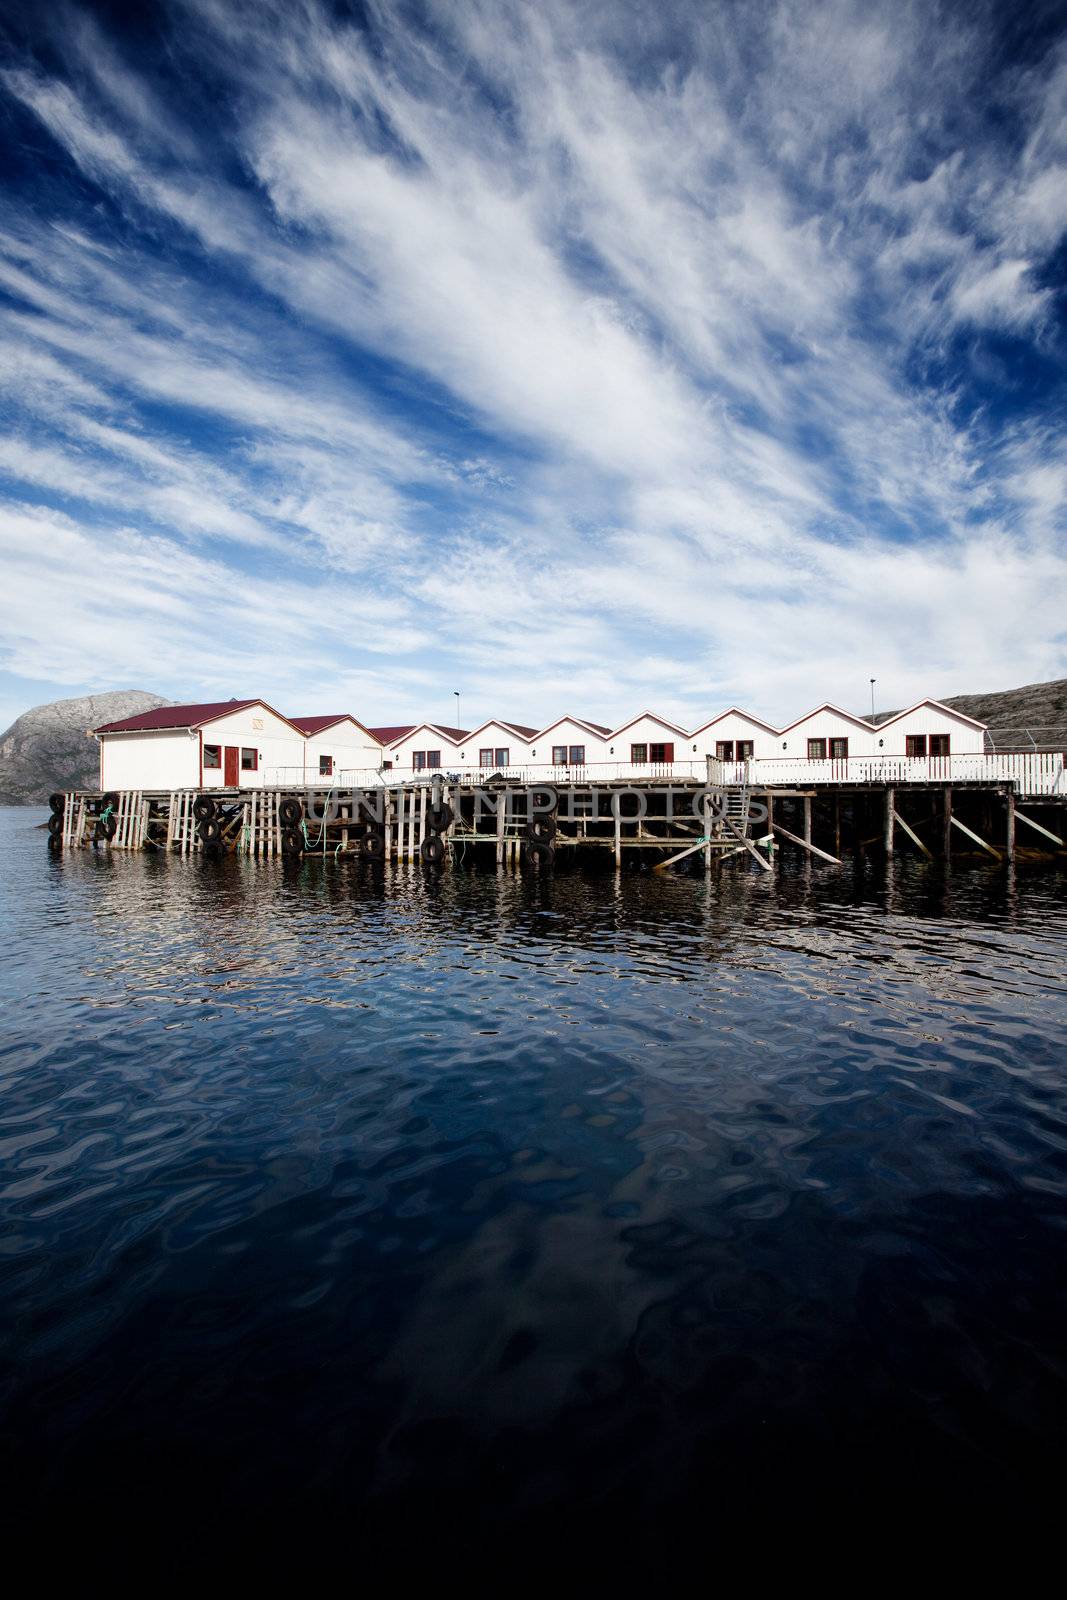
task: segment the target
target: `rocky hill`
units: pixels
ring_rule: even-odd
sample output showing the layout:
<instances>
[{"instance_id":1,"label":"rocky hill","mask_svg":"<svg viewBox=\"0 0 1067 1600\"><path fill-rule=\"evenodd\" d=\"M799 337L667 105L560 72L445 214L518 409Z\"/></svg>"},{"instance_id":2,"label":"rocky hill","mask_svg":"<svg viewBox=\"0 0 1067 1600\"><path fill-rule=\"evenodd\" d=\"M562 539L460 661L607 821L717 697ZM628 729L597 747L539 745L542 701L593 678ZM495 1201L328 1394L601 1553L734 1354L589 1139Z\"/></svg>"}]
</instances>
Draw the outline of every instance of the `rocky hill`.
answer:
<instances>
[{"instance_id":1,"label":"rocky hill","mask_svg":"<svg viewBox=\"0 0 1067 1600\"><path fill-rule=\"evenodd\" d=\"M988 725L987 739L993 748L1001 749L1034 747L1067 750L1067 679L1059 679L1004 691L943 697L940 702ZM896 713L888 712L877 716L879 722Z\"/></svg>"},{"instance_id":2,"label":"rocky hill","mask_svg":"<svg viewBox=\"0 0 1067 1600\"><path fill-rule=\"evenodd\" d=\"M97 742L86 736L87 729L172 702L146 691L126 690L61 700L32 708L19 717L0 738L0 805L44 804L53 789L94 788L98 782L99 762Z\"/></svg>"}]
</instances>

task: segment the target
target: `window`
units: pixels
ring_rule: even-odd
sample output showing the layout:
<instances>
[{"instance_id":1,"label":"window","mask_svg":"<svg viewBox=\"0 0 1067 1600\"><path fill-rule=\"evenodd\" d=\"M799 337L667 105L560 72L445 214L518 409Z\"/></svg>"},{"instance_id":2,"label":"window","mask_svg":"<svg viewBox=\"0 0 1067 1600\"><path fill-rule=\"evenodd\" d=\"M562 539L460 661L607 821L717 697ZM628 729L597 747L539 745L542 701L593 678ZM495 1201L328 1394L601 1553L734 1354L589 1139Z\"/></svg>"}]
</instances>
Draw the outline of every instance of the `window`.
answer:
<instances>
[{"instance_id":1,"label":"window","mask_svg":"<svg viewBox=\"0 0 1067 1600\"><path fill-rule=\"evenodd\" d=\"M825 738L809 738L807 741L807 755L809 760L822 760L826 758L826 746L827 742Z\"/></svg>"},{"instance_id":2,"label":"window","mask_svg":"<svg viewBox=\"0 0 1067 1600\"><path fill-rule=\"evenodd\" d=\"M841 737L834 737L829 740L829 754L832 759L839 760L848 759L848 739Z\"/></svg>"},{"instance_id":3,"label":"window","mask_svg":"<svg viewBox=\"0 0 1067 1600\"><path fill-rule=\"evenodd\" d=\"M648 746L643 743L638 744L631 744L631 762L635 764L643 764L647 762L648 758Z\"/></svg>"},{"instance_id":4,"label":"window","mask_svg":"<svg viewBox=\"0 0 1067 1600\"><path fill-rule=\"evenodd\" d=\"M441 755L440 750L430 750L426 752L426 764L429 769L440 768L441 764Z\"/></svg>"},{"instance_id":5,"label":"window","mask_svg":"<svg viewBox=\"0 0 1067 1600\"><path fill-rule=\"evenodd\" d=\"M726 762L732 762L734 758L734 748L733 741L718 741L716 744L716 755L719 760Z\"/></svg>"},{"instance_id":6,"label":"window","mask_svg":"<svg viewBox=\"0 0 1067 1600\"><path fill-rule=\"evenodd\" d=\"M569 760L571 765L585 765L585 745L574 745L569 747Z\"/></svg>"},{"instance_id":7,"label":"window","mask_svg":"<svg viewBox=\"0 0 1067 1600\"><path fill-rule=\"evenodd\" d=\"M334 758L330 755L319 755L319 776L332 776L334 767Z\"/></svg>"},{"instance_id":8,"label":"window","mask_svg":"<svg viewBox=\"0 0 1067 1600\"><path fill-rule=\"evenodd\" d=\"M412 751L412 766L414 771L422 770L426 765L426 753L422 751Z\"/></svg>"},{"instance_id":9,"label":"window","mask_svg":"<svg viewBox=\"0 0 1067 1600\"><path fill-rule=\"evenodd\" d=\"M440 750L430 750L428 751L412 751L412 766L414 770L419 770L441 768Z\"/></svg>"},{"instance_id":10,"label":"window","mask_svg":"<svg viewBox=\"0 0 1067 1600\"><path fill-rule=\"evenodd\" d=\"M925 735L906 735L906 756L922 758L927 755L927 743Z\"/></svg>"},{"instance_id":11,"label":"window","mask_svg":"<svg viewBox=\"0 0 1067 1600\"><path fill-rule=\"evenodd\" d=\"M930 734L929 739L929 756L934 757L947 757L950 753L950 736L946 734Z\"/></svg>"},{"instance_id":12,"label":"window","mask_svg":"<svg viewBox=\"0 0 1067 1600\"><path fill-rule=\"evenodd\" d=\"M649 759L653 762L668 763L673 762L674 754L674 748L673 743L651 743L649 747Z\"/></svg>"},{"instance_id":13,"label":"window","mask_svg":"<svg viewBox=\"0 0 1067 1600\"><path fill-rule=\"evenodd\" d=\"M205 769L220 769L222 764L221 751L221 746L214 744L205 744L203 748L203 765Z\"/></svg>"},{"instance_id":14,"label":"window","mask_svg":"<svg viewBox=\"0 0 1067 1600\"><path fill-rule=\"evenodd\" d=\"M256 771L258 768L258 753L255 748L241 748L241 769L245 771Z\"/></svg>"},{"instance_id":15,"label":"window","mask_svg":"<svg viewBox=\"0 0 1067 1600\"><path fill-rule=\"evenodd\" d=\"M497 748L495 751L495 764L499 767L505 767L510 765L510 753L508 748Z\"/></svg>"},{"instance_id":16,"label":"window","mask_svg":"<svg viewBox=\"0 0 1067 1600\"><path fill-rule=\"evenodd\" d=\"M491 748L479 750L479 766L482 768L492 768L494 752Z\"/></svg>"},{"instance_id":17,"label":"window","mask_svg":"<svg viewBox=\"0 0 1067 1600\"><path fill-rule=\"evenodd\" d=\"M568 748L566 745L552 746L552 763L555 765L567 765Z\"/></svg>"},{"instance_id":18,"label":"window","mask_svg":"<svg viewBox=\"0 0 1067 1600\"><path fill-rule=\"evenodd\" d=\"M390 760L383 760L382 765L382 770L392 770L393 766L393 762Z\"/></svg>"},{"instance_id":19,"label":"window","mask_svg":"<svg viewBox=\"0 0 1067 1600\"><path fill-rule=\"evenodd\" d=\"M736 759L739 761L747 761L753 759L753 741L747 740L739 740L736 744Z\"/></svg>"}]
</instances>

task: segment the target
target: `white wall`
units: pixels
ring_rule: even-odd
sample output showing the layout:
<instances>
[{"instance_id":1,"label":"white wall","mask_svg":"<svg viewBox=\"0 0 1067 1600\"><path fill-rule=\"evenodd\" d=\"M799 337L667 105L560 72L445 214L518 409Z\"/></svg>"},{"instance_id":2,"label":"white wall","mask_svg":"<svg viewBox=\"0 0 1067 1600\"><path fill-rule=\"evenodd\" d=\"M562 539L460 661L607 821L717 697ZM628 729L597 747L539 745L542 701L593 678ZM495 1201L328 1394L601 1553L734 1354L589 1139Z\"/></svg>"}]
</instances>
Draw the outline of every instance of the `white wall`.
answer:
<instances>
[{"instance_id":1,"label":"white wall","mask_svg":"<svg viewBox=\"0 0 1067 1600\"><path fill-rule=\"evenodd\" d=\"M983 753L985 745L984 730L973 726L953 713L926 703L876 729L873 744L874 754L903 755L906 748L905 741L907 734L947 733L950 738L950 755ZM878 739L885 741L879 750Z\"/></svg>"},{"instance_id":2,"label":"white wall","mask_svg":"<svg viewBox=\"0 0 1067 1600\"><path fill-rule=\"evenodd\" d=\"M384 752L385 756L401 774L412 767L412 752L438 750L440 754L440 767L442 771L462 771L469 763L461 762L459 748L434 728L424 726L415 730L404 738L389 745ZM477 764L476 753L473 764Z\"/></svg>"},{"instance_id":3,"label":"white wall","mask_svg":"<svg viewBox=\"0 0 1067 1600\"><path fill-rule=\"evenodd\" d=\"M384 753L382 747L373 740L368 733L353 721L347 719L307 738L305 752L307 782L314 783L331 779L319 779L320 756L331 756L333 760L333 782L339 782L341 774L365 775L374 772L380 767Z\"/></svg>"},{"instance_id":4,"label":"white wall","mask_svg":"<svg viewBox=\"0 0 1067 1600\"><path fill-rule=\"evenodd\" d=\"M715 754L717 742L745 740L753 743L753 759L768 759L781 753L781 739L774 731L764 727L742 712L732 710L713 720L711 725L697 730L690 739L687 747L689 755L700 758Z\"/></svg>"},{"instance_id":5,"label":"white wall","mask_svg":"<svg viewBox=\"0 0 1067 1600\"><path fill-rule=\"evenodd\" d=\"M101 764L101 789L106 790L170 790L196 787L199 783L200 746L198 736L185 730L159 730L143 732L123 733L100 736Z\"/></svg>"},{"instance_id":6,"label":"white wall","mask_svg":"<svg viewBox=\"0 0 1067 1600\"><path fill-rule=\"evenodd\" d=\"M300 732L266 707L254 705L223 716L205 725L202 731L204 744L257 749L258 765L255 771L238 770L238 786L246 788L303 783L306 741ZM204 771L204 787L223 787L225 778L225 755L221 769Z\"/></svg>"},{"instance_id":7,"label":"white wall","mask_svg":"<svg viewBox=\"0 0 1067 1600\"><path fill-rule=\"evenodd\" d=\"M484 748L499 749L505 749L508 753L508 762L499 764L494 760L491 767L484 769L488 772L501 770L511 771L528 767L531 763L530 742L500 723L493 721L482 728L473 731L459 747L459 760L463 770L471 771L480 769L479 751Z\"/></svg>"},{"instance_id":8,"label":"white wall","mask_svg":"<svg viewBox=\"0 0 1067 1600\"><path fill-rule=\"evenodd\" d=\"M876 753L876 734L867 724L855 721L843 714L828 708L821 708L811 713L794 726L782 731L776 740L772 755L777 759L807 759L807 742L809 738L845 738L848 742L848 759L866 757Z\"/></svg>"},{"instance_id":9,"label":"white wall","mask_svg":"<svg viewBox=\"0 0 1067 1600\"><path fill-rule=\"evenodd\" d=\"M608 761L606 741L571 718L565 718L530 740L529 761L532 768L550 770L561 775L566 771L582 769L556 768L552 761L552 747L560 745L585 747L585 775L593 782L598 775L598 769ZM616 758L610 758L613 766Z\"/></svg>"},{"instance_id":10,"label":"white wall","mask_svg":"<svg viewBox=\"0 0 1067 1600\"><path fill-rule=\"evenodd\" d=\"M654 715L644 714L605 740L607 763L630 763L632 744L674 743L674 764L685 763L684 771L688 772L690 764L698 758L693 757L691 748L692 742L686 731L675 729ZM634 767L634 774L661 770L660 763L650 763L646 766Z\"/></svg>"}]
</instances>

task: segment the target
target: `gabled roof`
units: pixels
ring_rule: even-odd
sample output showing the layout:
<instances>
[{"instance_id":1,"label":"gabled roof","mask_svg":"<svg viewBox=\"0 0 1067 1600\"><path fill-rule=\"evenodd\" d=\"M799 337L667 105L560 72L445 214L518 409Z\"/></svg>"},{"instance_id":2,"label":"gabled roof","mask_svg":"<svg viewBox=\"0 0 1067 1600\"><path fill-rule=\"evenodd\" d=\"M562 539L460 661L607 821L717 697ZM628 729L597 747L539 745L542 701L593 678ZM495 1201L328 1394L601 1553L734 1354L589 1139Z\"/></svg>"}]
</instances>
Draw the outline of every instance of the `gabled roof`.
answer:
<instances>
[{"instance_id":1,"label":"gabled roof","mask_svg":"<svg viewBox=\"0 0 1067 1600\"><path fill-rule=\"evenodd\" d=\"M526 742L537 735L538 730L524 725L508 721L502 718L494 717L487 720L464 736L468 740L474 738L488 727L496 727L504 729Z\"/></svg>"},{"instance_id":2,"label":"gabled roof","mask_svg":"<svg viewBox=\"0 0 1067 1600\"><path fill-rule=\"evenodd\" d=\"M297 726L261 698L240 699L222 702L164 706L102 725L93 731L98 734L141 731L194 730L220 718L254 706L260 706L291 726Z\"/></svg>"},{"instance_id":3,"label":"gabled roof","mask_svg":"<svg viewBox=\"0 0 1067 1600\"><path fill-rule=\"evenodd\" d=\"M951 718L964 722L977 729L985 730L988 725L936 700L925 698L904 710L890 715L883 721L870 726L875 727L885 727L923 707L931 707L942 712Z\"/></svg>"},{"instance_id":4,"label":"gabled roof","mask_svg":"<svg viewBox=\"0 0 1067 1600\"><path fill-rule=\"evenodd\" d=\"M778 730L778 734L784 734L823 712L829 712L842 717L854 725L861 727L869 731L874 731L875 725L863 718L850 713L831 703L825 702L809 711L799 718Z\"/></svg>"},{"instance_id":5,"label":"gabled roof","mask_svg":"<svg viewBox=\"0 0 1067 1600\"><path fill-rule=\"evenodd\" d=\"M684 737L689 737L685 729L656 713L647 710L611 731L609 737L616 737L644 718L655 721Z\"/></svg>"},{"instance_id":6,"label":"gabled roof","mask_svg":"<svg viewBox=\"0 0 1067 1600\"><path fill-rule=\"evenodd\" d=\"M384 746L392 744L405 737L415 729L416 725L409 724L407 725L393 725L381 727L372 727L367 730L375 740Z\"/></svg>"},{"instance_id":7,"label":"gabled roof","mask_svg":"<svg viewBox=\"0 0 1067 1600\"><path fill-rule=\"evenodd\" d=\"M775 734L779 731L771 725L749 713L736 707L732 707L720 713L701 726L693 730L691 737L695 737L704 732L728 716L734 715L754 724L765 731Z\"/></svg>"},{"instance_id":8,"label":"gabled roof","mask_svg":"<svg viewBox=\"0 0 1067 1600\"><path fill-rule=\"evenodd\" d=\"M343 722L350 722L359 730L380 743L368 729L349 713L291 718L292 723L309 737L316 735Z\"/></svg>"},{"instance_id":9,"label":"gabled roof","mask_svg":"<svg viewBox=\"0 0 1067 1600\"><path fill-rule=\"evenodd\" d=\"M391 731L395 737L379 740L384 744L395 744L425 729L450 743L457 745L468 736L466 730L448 728L429 722L393 730L369 730L376 736Z\"/></svg>"},{"instance_id":10,"label":"gabled roof","mask_svg":"<svg viewBox=\"0 0 1067 1600\"><path fill-rule=\"evenodd\" d=\"M609 737L610 729L591 720L578 717L572 714L566 714L540 730L530 737L541 738L549 734L563 722L569 722L586 730L599 738Z\"/></svg>"}]
</instances>

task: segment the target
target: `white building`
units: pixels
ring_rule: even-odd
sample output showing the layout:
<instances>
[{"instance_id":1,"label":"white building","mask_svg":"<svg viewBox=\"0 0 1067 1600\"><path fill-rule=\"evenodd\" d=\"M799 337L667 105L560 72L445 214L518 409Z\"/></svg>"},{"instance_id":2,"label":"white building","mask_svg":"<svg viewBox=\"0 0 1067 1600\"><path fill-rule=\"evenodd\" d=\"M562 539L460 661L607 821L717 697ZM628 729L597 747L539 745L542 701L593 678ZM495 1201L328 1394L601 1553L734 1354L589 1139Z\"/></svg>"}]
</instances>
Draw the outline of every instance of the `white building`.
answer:
<instances>
[{"instance_id":1,"label":"white building","mask_svg":"<svg viewBox=\"0 0 1067 1600\"><path fill-rule=\"evenodd\" d=\"M162 707L103 725L95 730L100 746L100 782L102 791L132 789L164 791L191 788L276 786L304 781L305 736L302 730L261 699Z\"/></svg>"},{"instance_id":2,"label":"white building","mask_svg":"<svg viewBox=\"0 0 1067 1600\"><path fill-rule=\"evenodd\" d=\"M353 781L351 775L373 773L381 768L384 752L382 744L370 731L349 714L293 717L293 724L305 734L303 772L305 781Z\"/></svg>"},{"instance_id":3,"label":"white building","mask_svg":"<svg viewBox=\"0 0 1067 1600\"><path fill-rule=\"evenodd\" d=\"M700 724L693 732L648 710L614 728L568 714L539 729L496 717L470 731L427 722L369 728L347 713L288 718L260 699L160 708L99 727L101 788L105 790L329 786L338 782L352 787L379 777L399 781L425 773L499 773L526 780L701 778L710 756L721 764L716 773L732 781L841 781L850 776L875 779L880 759L898 776L948 775L946 762L984 754L984 725L934 700L925 700L878 723L824 703L780 729L733 706Z\"/></svg>"}]
</instances>

